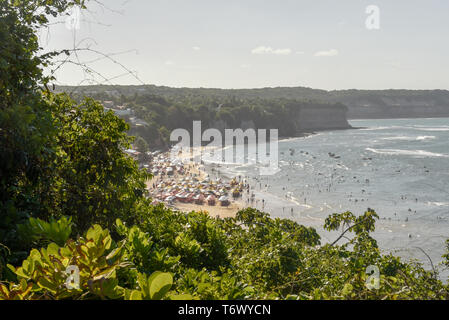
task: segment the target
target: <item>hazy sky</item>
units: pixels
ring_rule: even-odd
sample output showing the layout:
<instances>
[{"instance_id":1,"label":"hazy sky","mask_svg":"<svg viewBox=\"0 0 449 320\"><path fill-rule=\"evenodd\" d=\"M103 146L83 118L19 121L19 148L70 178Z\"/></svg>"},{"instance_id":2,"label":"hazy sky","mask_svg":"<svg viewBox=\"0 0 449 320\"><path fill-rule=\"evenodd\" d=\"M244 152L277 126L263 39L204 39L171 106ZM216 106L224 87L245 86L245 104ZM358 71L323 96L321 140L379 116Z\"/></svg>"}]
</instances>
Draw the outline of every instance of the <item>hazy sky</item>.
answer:
<instances>
[{"instance_id":1,"label":"hazy sky","mask_svg":"<svg viewBox=\"0 0 449 320\"><path fill-rule=\"evenodd\" d=\"M284 86L303 86L330 90L355 88L362 89L449 89L449 0L312 0L308 1L294 0L102 0L111 10L91 6L92 13L82 13L79 31L70 30L63 24L53 26L48 34L43 32L41 42L45 48L72 48L75 36L77 42L84 40L78 47L87 47L105 53L127 52L113 57L119 62L137 73L143 83L179 87L201 87L246 88ZM126 72L117 64L108 60L98 60L89 65L106 78L116 77ZM77 84L85 78L79 67L66 66L57 75L60 83ZM365 24L368 15L365 8L375 4L380 10L380 30L369 30ZM109 81L115 84L140 84L136 79L129 75ZM100 56L80 52L80 61L92 61ZM97 81L104 81L100 76Z\"/></svg>"}]
</instances>

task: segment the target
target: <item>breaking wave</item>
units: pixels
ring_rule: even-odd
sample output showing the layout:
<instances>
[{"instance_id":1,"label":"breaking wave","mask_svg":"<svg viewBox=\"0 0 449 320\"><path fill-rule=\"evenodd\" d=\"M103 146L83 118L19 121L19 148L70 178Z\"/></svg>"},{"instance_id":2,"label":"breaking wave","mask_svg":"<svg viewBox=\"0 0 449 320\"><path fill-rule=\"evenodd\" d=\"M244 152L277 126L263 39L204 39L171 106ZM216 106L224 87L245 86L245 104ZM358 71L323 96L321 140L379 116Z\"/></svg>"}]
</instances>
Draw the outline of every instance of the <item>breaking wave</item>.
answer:
<instances>
[{"instance_id":1,"label":"breaking wave","mask_svg":"<svg viewBox=\"0 0 449 320\"><path fill-rule=\"evenodd\" d=\"M402 155L406 156L427 157L440 157L449 158L449 155L445 154L435 153L427 151L421 150L412 150L390 149L381 149L367 148L364 150L370 151L374 153L388 155Z\"/></svg>"},{"instance_id":2,"label":"breaking wave","mask_svg":"<svg viewBox=\"0 0 449 320\"><path fill-rule=\"evenodd\" d=\"M420 136L416 137L406 136L397 136L395 137L390 137L382 138L382 140L395 141L397 140L402 141L418 141L433 140L437 138L434 136Z\"/></svg>"}]
</instances>

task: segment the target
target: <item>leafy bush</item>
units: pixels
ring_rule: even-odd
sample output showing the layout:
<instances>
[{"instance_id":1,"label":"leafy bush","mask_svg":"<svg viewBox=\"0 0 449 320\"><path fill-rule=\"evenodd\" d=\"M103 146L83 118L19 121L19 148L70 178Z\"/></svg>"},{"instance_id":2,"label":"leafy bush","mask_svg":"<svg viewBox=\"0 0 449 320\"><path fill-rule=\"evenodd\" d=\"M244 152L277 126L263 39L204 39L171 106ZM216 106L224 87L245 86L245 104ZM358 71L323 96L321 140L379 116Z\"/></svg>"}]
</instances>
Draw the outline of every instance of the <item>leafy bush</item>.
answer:
<instances>
[{"instance_id":1,"label":"leafy bush","mask_svg":"<svg viewBox=\"0 0 449 320\"><path fill-rule=\"evenodd\" d=\"M189 226L185 233L200 244L202 249L199 253L199 259L197 262L197 267L200 268L205 267L211 269L216 269L220 267L228 265L227 243L225 234L214 221L205 213L199 213L191 212L188 217L188 224Z\"/></svg>"},{"instance_id":2,"label":"leafy bush","mask_svg":"<svg viewBox=\"0 0 449 320\"><path fill-rule=\"evenodd\" d=\"M215 271L210 272L203 270L187 269L184 272L176 283L178 292L188 292L193 299L210 300L240 300L252 297L254 293L254 289L246 284L238 280L230 270L220 275Z\"/></svg>"},{"instance_id":3,"label":"leafy bush","mask_svg":"<svg viewBox=\"0 0 449 320\"><path fill-rule=\"evenodd\" d=\"M179 256L175 257L170 256L168 252L168 248L163 249L159 249L151 239L151 238L148 234L143 232L136 226L129 228L127 228L121 220L117 219L116 223L118 235L124 237L125 259L133 262L139 272L147 273L148 274L156 270L173 271L180 258Z\"/></svg>"},{"instance_id":4,"label":"leafy bush","mask_svg":"<svg viewBox=\"0 0 449 320\"><path fill-rule=\"evenodd\" d=\"M47 248L33 249L27 259L23 261L22 266L16 268L10 265L8 266L17 276L18 285L10 284L9 288L4 285L0 286L1 293L0 298L7 299L39 299L92 298L96 297L103 298L117 298L123 295L122 289L117 285L116 270L127 265L121 261L123 246L113 248L113 242L107 230L103 230L98 224L88 230L84 238L80 238L76 241L69 240L65 246L61 247L54 243L49 244ZM76 266L79 270L79 287L75 289L67 289L66 282L69 276L66 271L71 266Z\"/></svg>"},{"instance_id":5,"label":"leafy bush","mask_svg":"<svg viewBox=\"0 0 449 320\"><path fill-rule=\"evenodd\" d=\"M17 269L10 265L8 267L16 274L18 283L0 284L0 299L21 300L50 299L123 299L140 300L145 299L158 300L166 297L173 284L172 274L155 271L148 277L142 273L137 273L138 290L124 288L120 286L116 274L119 269L130 267L131 263L124 261L125 242L115 244L107 230L103 229L97 224L88 230L84 238L79 238L76 242L69 240L65 246L61 247L54 243L49 244L47 248L33 249L27 259ZM79 279L75 280L68 271L77 269L79 273Z\"/></svg>"},{"instance_id":6,"label":"leafy bush","mask_svg":"<svg viewBox=\"0 0 449 320\"><path fill-rule=\"evenodd\" d=\"M0 243L0 276L1 276L6 268L7 258L10 254L11 253L9 248L4 245Z\"/></svg>"},{"instance_id":7,"label":"leafy bush","mask_svg":"<svg viewBox=\"0 0 449 320\"><path fill-rule=\"evenodd\" d=\"M22 240L30 243L43 240L45 241L54 242L60 246L63 246L70 236L72 232L72 217L63 217L57 220L51 217L49 222L47 222L37 218L30 218L26 224L22 224L17 227L19 235Z\"/></svg>"},{"instance_id":8,"label":"leafy bush","mask_svg":"<svg viewBox=\"0 0 449 320\"><path fill-rule=\"evenodd\" d=\"M173 284L173 279L172 275L168 273L163 273L158 271L153 273L148 277L143 274L138 274L138 280L139 290L126 290L125 295L125 300L160 300L166 296Z\"/></svg>"},{"instance_id":9,"label":"leafy bush","mask_svg":"<svg viewBox=\"0 0 449 320\"><path fill-rule=\"evenodd\" d=\"M144 229L152 224L142 223L143 227L128 227L118 219L116 225L120 240L114 241L108 231L96 225L76 241L70 240L62 247L54 243L38 250L34 249L20 267L7 266L16 274L17 281L0 285L0 299L231 299L449 299L448 287L439 280L434 272L426 271L419 263L405 262L391 255L381 255L367 230L374 230L371 222L360 228L355 229L349 220L362 225L363 219L348 213L331 216L328 221L346 221L347 228L357 231L356 236L343 245L327 244L320 246L311 246L295 237L297 228L287 223L289 231L283 231L286 223L263 215L252 208L239 215L259 216L259 223L250 228L241 226L236 219L217 220L195 213L180 215L169 210L159 212L162 220L175 216L172 228L179 230L187 221L198 225L193 231L188 227L179 233L170 247L163 247L164 241L151 237ZM210 240L208 234L200 236L197 232L221 227L226 236L222 240L226 249L226 264L217 264L211 268L191 268L192 261L174 253L194 254L195 259L200 259L201 247ZM378 266L380 273L380 289L371 289L366 286L367 279L366 268L371 265ZM67 289L67 267L76 265L80 272L80 287L75 289ZM375 216L372 212L361 216L370 219ZM264 236L260 239L252 236L253 232ZM193 234L204 243L192 239Z\"/></svg>"}]
</instances>

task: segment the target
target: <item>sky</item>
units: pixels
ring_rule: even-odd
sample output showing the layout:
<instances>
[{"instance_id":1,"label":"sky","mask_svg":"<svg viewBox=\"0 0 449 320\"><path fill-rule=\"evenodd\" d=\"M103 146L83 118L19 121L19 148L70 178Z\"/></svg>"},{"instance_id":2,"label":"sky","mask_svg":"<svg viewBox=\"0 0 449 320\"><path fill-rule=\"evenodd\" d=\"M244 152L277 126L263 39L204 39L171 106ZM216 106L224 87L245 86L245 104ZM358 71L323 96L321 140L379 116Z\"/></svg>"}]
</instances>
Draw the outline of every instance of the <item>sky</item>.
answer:
<instances>
[{"instance_id":1,"label":"sky","mask_svg":"<svg viewBox=\"0 0 449 320\"><path fill-rule=\"evenodd\" d=\"M77 56L72 57L73 62L86 63L92 71L88 76L76 63L67 63L56 73L58 84L90 84L89 79L106 84L150 84L177 87L245 88L298 86L329 90L350 89L449 89L449 0L309 0L219 0L103 0L107 8L95 4L89 5L89 10L81 13L78 25L65 18L39 34L43 50L79 48L93 51L80 50ZM375 10L367 10L373 6Z\"/></svg>"}]
</instances>

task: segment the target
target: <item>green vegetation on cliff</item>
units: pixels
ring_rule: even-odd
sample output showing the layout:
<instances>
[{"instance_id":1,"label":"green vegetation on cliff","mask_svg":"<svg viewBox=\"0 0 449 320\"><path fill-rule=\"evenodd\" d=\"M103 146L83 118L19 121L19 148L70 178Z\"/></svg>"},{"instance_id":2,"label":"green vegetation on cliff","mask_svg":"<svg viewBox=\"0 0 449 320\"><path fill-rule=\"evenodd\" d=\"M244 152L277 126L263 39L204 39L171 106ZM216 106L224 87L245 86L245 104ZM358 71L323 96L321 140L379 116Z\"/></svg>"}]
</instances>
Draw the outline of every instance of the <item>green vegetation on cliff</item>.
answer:
<instances>
[{"instance_id":1,"label":"green vegetation on cliff","mask_svg":"<svg viewBox=\"0 0 449 320\"><path fill-rule=\"evenodd\" d=\"M191 131L193 121L201 121L203 129L216 128L220 130L241 128L268 129L279 129L279 137L291 137L316 130L339 129L351 128L346 119L347 106L340 104L321 103L303 100L295 100L282 98L272 99L250 98L242 98L230 95L219 96L204 94L171 96L171 95L158 95L146 93L141 93L125 90L121 95L105 94L110 91L102 87L86 94L82 89L72 95L75 100L80 101L84 98L83 94L106 101L111 101L117 106L123 106L133 111L133 117L143 120L146 125L131 125L130 134L144 138L151 147L162 147L170 145L169 134L176 129L181 128ZM121 117L130 122L131 115ZM184 89L179 89L182 93Z\"/></svg>"},{"instance_id":2,"label":"green vegetation on cliff","mask_svg":"<svg viewBox=\"0 0 449 320\"><path fill-rule=\"evenodd\" d=\"M347 108L347 116L351 119L382 118L392 118L449 117L449 91L445 90L361 90L356 89L327 91L303 87L285 87L250 89L225 89L203 88L173 88L153 85L131 86L113 86L97 85L99 86L59 87L58 91L75 91L79 97L86 95L95 97L102 100L114 100L119 101L121 97L130 97L142 95L153 95L172 101L184 103L187 101L194 104L202 103L205 97L211 100L220 101L228 99L249 100L260 100L273 101L284 99L307 102L312 105L329 104L327 105L344 104Z\"/></svg>"}]
</instances>

